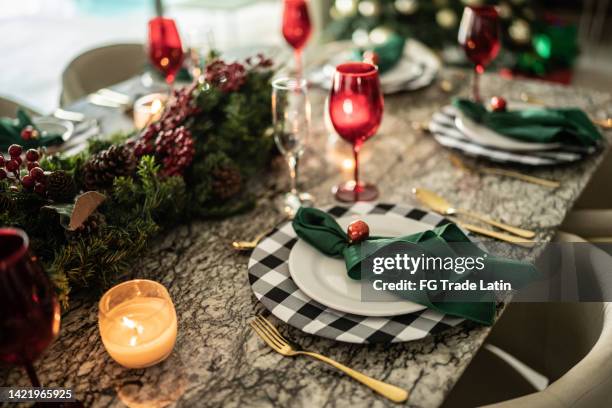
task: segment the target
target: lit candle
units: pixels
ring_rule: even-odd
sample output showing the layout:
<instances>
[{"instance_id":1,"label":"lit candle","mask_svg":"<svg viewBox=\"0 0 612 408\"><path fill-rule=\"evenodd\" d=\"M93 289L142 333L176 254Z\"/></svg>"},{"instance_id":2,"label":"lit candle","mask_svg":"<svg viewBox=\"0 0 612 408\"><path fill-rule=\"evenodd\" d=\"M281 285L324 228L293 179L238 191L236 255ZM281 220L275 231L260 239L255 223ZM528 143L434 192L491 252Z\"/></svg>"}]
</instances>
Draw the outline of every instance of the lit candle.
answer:
<instances>
[{"instance_id":1,"label":"lit candle","mask_svg":"<svg viewBox=\"0 0 612 408\"><path fill-rule=\"evenodd\" d=\"M167 290L159 283L148 280L133 280L117 285L104 294L99 305L99 329L103 343L107 351L116 362L128 368L138 368L149 367L162 361L170 355L175 344L177 333L177 319L175 310Z\"/></svg>"},{"instance_id":2,"label":"lit candle","mask_svg":"<svg viewBox=\"0 0 612 408\"><path fill-rule=\"evenodd\" d=\"M161 117L165 103L167 99L167 95L159 93L155 93L153 94L145 95L135 101L133 109L133 116L134 124L137 129L142 129L150 123L154 122Z\"/></svg>"}]
</instances>

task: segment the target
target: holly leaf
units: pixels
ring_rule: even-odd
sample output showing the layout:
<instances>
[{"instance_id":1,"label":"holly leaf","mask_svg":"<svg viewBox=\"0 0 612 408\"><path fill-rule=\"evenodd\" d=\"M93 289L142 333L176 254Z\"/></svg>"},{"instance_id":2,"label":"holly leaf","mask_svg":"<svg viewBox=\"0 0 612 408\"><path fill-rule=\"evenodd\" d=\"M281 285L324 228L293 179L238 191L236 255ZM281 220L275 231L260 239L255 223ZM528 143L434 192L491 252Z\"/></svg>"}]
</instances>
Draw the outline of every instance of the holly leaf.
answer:
<instances>
[{"instance_id":1,"label":"holly leaf","mask_svg":"<svg viewBox=\"0 0 612 408\"><path fill-rule=\"evenodd\" d=\"M98 208L101 203L105 201L106 196L96 191L89 191L76 197L75 203L63 204L53 204L42 207L55 212L60 215L60 223L65 230L74 231L81 227L91 214Z\"/></svg>"}]
</instances>

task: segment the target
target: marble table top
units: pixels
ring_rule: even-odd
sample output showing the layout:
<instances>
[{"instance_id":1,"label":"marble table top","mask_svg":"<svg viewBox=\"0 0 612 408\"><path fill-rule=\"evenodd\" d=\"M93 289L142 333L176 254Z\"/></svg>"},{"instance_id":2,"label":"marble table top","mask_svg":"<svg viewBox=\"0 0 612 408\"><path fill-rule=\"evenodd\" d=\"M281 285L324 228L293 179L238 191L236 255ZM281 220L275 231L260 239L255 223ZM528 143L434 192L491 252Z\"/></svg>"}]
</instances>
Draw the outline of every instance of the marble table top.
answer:
<instances>
[{"instance_id":1,"label":"marble table top","mask_svg":"<svg viewBox=\"0 0 612 408\"><path fill-rule=\"evenodd\" d=\"M129 275L158 280L167 287L174 301L179 322L178 339L172 356L159 365L144 370L127 370L115 363L104 350L97 328L97 299L73 297L70 310L63 315L61 335L36 364L42 381L45 385L72 387L86 406L105 407L123 406L138 407L260 407L275 406L298 407L380 407L394 405L348 377L317 361L306 358L285 358L268 348L248 326L248 320L265 309L254 298L247 280L247 255L232 251L230 244L233 240L251 238L283 219L279 209L280 192L288 187L288 173L281 159L267 176L256 209L249 213L218 221L197 221L166 232L151 244L146 254ZM563 186L553 190L498 176L465 174L453 167L448 159L448 150L438 145L430 135L414 129L413 123L427 120L436 109L448 102L450 96L435 85L417 92L387 97L383 124L378 134L366 143L362 155L362 176L380 186L382 202L417 204L411 193L412 188L420 186L436 191L457 205L479 211L506 222L537 231L537 240L544 242L550 240L601 160L601 154L569 166L543 169L520 169L534 175L560 180ZM468 323L418 341L389 345L358 345L341 343L305 334L271 317L282 333L301 347L320 352L371 376L400 386L410 391L407 407L435 407L440 405L485 340L491 328ZM331 186L351 174L341 171L342 158L351 158L348 146L330 136L323 119L324 92L312 90L314 132L311 144L301 163L301 187L314 195L319 205L332 204ZM553 104L578 106L593 114L612 112L612 96L606 94L530 81L508 81L494 75L485 75L482 82L484 95L502 95L509 99L517 98L520 92L527 92ZM72 108L99 118L105 132L130 127L131 121L118 112L80 102ZM441 76L454 81L457 93L467 93L469 81L463 72L444 70ZM27 380L21 369L4 369L2 385L28 385ZM118 88L131 93L142 92L138 83L132 80Z\"/></svg>"}]
</instances>

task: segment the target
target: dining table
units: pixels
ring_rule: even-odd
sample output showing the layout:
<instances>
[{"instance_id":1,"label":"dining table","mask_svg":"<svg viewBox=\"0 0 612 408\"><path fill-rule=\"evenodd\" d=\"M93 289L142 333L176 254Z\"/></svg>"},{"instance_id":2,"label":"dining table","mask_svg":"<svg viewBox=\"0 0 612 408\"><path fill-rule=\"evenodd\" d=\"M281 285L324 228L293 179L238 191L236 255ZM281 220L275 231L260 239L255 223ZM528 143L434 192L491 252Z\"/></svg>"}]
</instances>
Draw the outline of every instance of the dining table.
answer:
<instances>
[{"instance_id":1,"label":"dining table","mask_svg":"<svg viewBox=\"0 0 612 408\"><path fill-rule=\"evenodd\" d=\"M252 293L247 274L249 254L232 249L232 241L250 239L286 220L279 206L289 181L285 162L278 156L263 175L249 184L257 200L254 210L223 219L201 219L160 232L124 278L146 278L158 281L168 288L178 316L178 338L173 352L167 360L147 369L127 369L115 363L103 347L98 328L98 301L101 293L72 293L69 308L63 311L60 336L35 364L45 386L69 387L87 407L269 407L380 407L397 405L323 363L305 357L285 358L268 347L248 325L257 314L270 314ZM462 172L449 159L450 150L439 145L422 125L455 95L469 95L469 76L466 70L443 68L434 84L419 91L385 96L384 120L377 134L363 146L361 164L362 177L378 184L381 203L403 203L419 207L412 190L418 186L437 192L454 204L536 232L536 242L549 243L603 159L612 131L602 131L606 140L602 152L565 166L513 168L524 173L560 181L560 186L553 189L502 176ZM267 317L285 337L302 348L318 352L370 376L409 390L408 407L440 407L495 327L466 322L415 341L387 344L350 344L307 334L271 316ZM326 92L312 87L309 92L312 109L312 136L304 156L300 160L300 189L314 195L318 208L334 204L333 186L352 175L346 159L351 159L350 146L334 135L324 117ZM612 112L612 96L608 93L524 79L507 79L493 73L482 76L482 95L501 95L508 100L518 99L525 92L555 106L576 106L594 116ZM121 109L92 105L85 99L65 108L84 113L87 118L97 118L102 134L132 130L132 118ZM24 370L18 367L2 367L2 385L28 385ZM116 85L112 89L134 96L150 92L137 77ZM531 252L524 260L533 262L538 253ZM495 241L487 238L478 238L485 246ZM505 305L500 303L497 314L503 314Z\"/></svg>"}]
</instances>

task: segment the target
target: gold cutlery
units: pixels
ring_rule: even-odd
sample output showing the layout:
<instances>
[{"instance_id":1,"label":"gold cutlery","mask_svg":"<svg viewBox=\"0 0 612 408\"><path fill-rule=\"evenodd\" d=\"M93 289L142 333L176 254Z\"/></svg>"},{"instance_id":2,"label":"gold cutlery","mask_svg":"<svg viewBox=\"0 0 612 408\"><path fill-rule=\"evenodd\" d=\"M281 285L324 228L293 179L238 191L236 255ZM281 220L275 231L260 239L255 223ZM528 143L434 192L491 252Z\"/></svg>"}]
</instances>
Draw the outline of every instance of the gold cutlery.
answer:
<instances>
[{"instance_id":1,"label":"gold cutlery","mask_svg":"<svg viewBox=\"0 0 612 408\"><path fill-rule=\"evenodd\" d=\"M455 215L462 215L482 222L493 226L511 233L520 237L529 239L535 237L535 232L516 227L497 221L488 218L482 215L467 210L454 208L445 199L433 192L420 188L414 188L413 192L419 201L429 207L433 210L441 214L450 216Z\"/></svg>"},{"instance_id":2,"label":"gold cutlery","mask_svg":"<svg viewBox=\"0 0 612 408\"><path fill-rule=\"evenodd\" d=\"M265 235L266 235L266 232L257 235L253 240L247 241L248 240L242 241L236 241L232 242L232 246L235 250L240 251L246 251L254 249Z\"/></svg>"},{"instance_id":3,"label":"gold cutlery","mask_svg":"<svg viewBox=\"0 0 612 408\"><path fill-rule=\"evenodd\" d=\"M485 166L473 166L466 163L454 154L450 154L450 160L453 165L461 170L478 173L478 172L495 175L504 176L520 180L534 184L552 188L556 188L560 186L559 181L550 180L524 174L514 171Z\"/></svg>"},{"instance_id":4,"label":"gold cutlery","mask_svg":"<svg viewBox=\"0 0 612 408\"><path fill-rule=\"evenodd\" d=\"M604 119L599 119L589 115L589 119L595 124L599 126L604 129L612 129L612 117L608 117ZM521 101L538 105L547 106L546 102L541 99L532 96L524 92L520 94Z\"/></svg>"},{"instance_id":5,"label":"gold cutlery","mask_svg":"<svg viewBox=\"0 0 612 408\"><path fill-rule=\"evenodd\" d=\"M498 232L484 228L475 225L457 222L458 225L467 230L471 232L479 234L485 236L514 244L525 247L531 247L535 242L532 240L530 240L513 235Z\"/></svg>"},{"instance_id":6,"label":"gold cutlery","mask_svg":"<svg viewBox=\"0 0 612 408\"><path fill-rule=\"evenodd\" d=\"M293 347L268 320L258 315L250 324L253 329L259 336L263 340L274 350L282 355L291 357L299 355L304 355L312 357L324 362L343 372L358 381L367 386L381 395L395 402L403 402L407 400L409 395L407 391L399 387L376 380L337 362L325 356L314 352L299 350Z\"/></svg>"}]
</instances>

